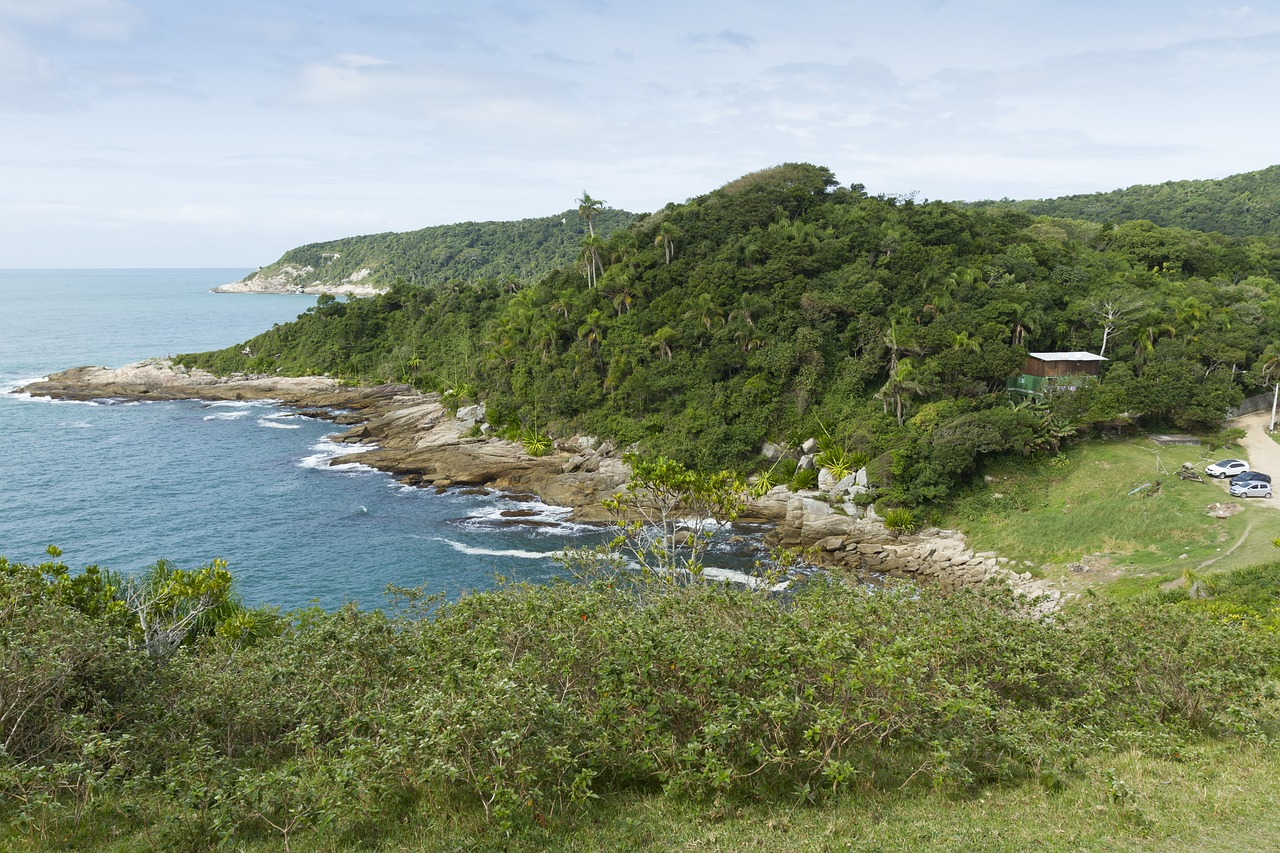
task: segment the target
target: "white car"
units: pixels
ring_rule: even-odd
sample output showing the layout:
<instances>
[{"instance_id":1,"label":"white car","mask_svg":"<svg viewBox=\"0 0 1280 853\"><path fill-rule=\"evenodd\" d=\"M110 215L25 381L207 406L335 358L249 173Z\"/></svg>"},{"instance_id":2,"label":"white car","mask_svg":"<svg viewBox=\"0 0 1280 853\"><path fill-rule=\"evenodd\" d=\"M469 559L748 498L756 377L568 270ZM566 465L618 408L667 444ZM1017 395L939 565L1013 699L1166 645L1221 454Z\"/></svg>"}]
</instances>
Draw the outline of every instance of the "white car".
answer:
<instances>
[{"instance_id":1,"label":"white car","mask_svg":"<svg viewBox=\"0 0 1280 853\"><path fill-rule=\"evenodd\" d=\"M1272 488L1270 482L1256 481L1246 481L1237 483L1230 486L1229 491L1230 495L1234 497L1255 497L1272 498Z\"/></svg>"},{"instance_id":2,"label":"white car","mask_svg":"<svg viewBox=\"0 0 1280 853\"><path fill-rule=\"evenodd\" d=\"M1206 466L1205 473L1213 477L1218 478L1233 477L1249 470L1248 462L1236 459L1227 459Z\"/></svg>"}]
</instances>

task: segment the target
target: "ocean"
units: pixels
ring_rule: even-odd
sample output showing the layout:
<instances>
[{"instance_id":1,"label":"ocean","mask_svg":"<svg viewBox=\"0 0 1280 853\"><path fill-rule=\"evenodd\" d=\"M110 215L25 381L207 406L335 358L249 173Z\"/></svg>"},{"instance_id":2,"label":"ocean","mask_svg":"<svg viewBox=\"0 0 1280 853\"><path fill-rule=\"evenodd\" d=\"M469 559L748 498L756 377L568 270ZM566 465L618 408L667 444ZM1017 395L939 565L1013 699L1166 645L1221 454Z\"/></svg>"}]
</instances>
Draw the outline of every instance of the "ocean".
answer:
<instances>
[{"instance_id":1,"label":"ocean","mask_svg":"<svg viewBox=\"0 0 1280 853\"><path fill-rule=\"evenodd\" d=\"M88 364L114 367L146 358L226 347L294 317L314 303L314 296L211 294L209 288L244 277L248 269L0 270L0 513L0 554L14 561L41 562L50 543L63 550L62 560L75 569L91 564L127 573L137 573L161 558L191 569L218 557L226 560L245 602L293 609L315 603L330 609L352 600L366 607L383 607L388 583L450 595L492 586L497 576L538 583L566 573L555 557L564 549L600 539L599 530L568 522L565 510L490 496L407 488L381 473L356 465L334 468L326 463L343 449L326 440L336 427L267 403L150 402L146 403L56 402L7 393L14 388L61 369ZM509 524L502 511L537 509L533 524Z\"/></svg>"}]
</instances>

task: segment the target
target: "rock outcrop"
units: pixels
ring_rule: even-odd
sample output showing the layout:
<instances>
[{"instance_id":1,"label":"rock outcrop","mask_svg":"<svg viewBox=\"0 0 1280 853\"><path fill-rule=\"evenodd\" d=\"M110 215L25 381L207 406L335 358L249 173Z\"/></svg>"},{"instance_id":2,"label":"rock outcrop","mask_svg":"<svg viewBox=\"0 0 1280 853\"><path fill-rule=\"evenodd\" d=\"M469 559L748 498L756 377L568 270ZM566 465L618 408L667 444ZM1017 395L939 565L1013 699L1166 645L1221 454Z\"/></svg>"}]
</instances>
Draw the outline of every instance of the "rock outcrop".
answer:
<instances>
[{"instance_id":1,"label":"rock outcrop","mask_svg":"<svg viewBox=\"0 0 1280 853\"><path fill-rule=\"evenodd\" d=\"M357 462L391 474L407 484L426 487L481 486L513 493L533 493L549 504L571 508L576 521L603 522L612 520L601 501L623 490L630 471L613 444L582 435L559 441L549 454L533 457L519 443L485 435L483 405L450 411L436 394L424 394L402 384L352 388L327 377L289 377L238 374L223 378L157 358L118 368L84 367L67 370L20 389L18 393L77 400L112 398L135 400L277 400L310 416L326 418L349 429L333 437L336 442L374 447L332 459L331 464ZM769 543L810 551L819 564L841 567L858 576L878 574L933 583L948 591L994 579L1008 584L1017 592L1037 601L1040 613L1058 608L1062 599L1058 590L1024 572L1018 573L993 554L974 554L960 532L931 529L905 536L889 532L870 506L860 507L852 500L867 487L864 470L829 485L828 490L794 493L780 485L749 503L740 520L770 524Z\"/></svg>"},{"instance_id":2,"label":"rock outcrop","mask_svg":"<svg viewBox=\"0 0 1280 853\"><path fill-rule=\"evenodd\" d=\"M278 267L262 269L250 274L240 281L221 285L211 291L217 293L265 293L327 294L358 297L368 297L384 292L385 288L376 287L364 282L371 270L361 269L338 281L328 281L317 278L317 272L314 267L294 264L285 264Z\"/></svg>"},{"instance_id":3,"label":"rock outcrop","mask_svg":"<svg viewBox=\"0 0 1280 853\"><path fill-rule=\"evenodd\" d=\"M786 504L786 517L767 537L773 545L808 550L817 564L839 566L859 576L876 574L931 583L948 592L993 580L1008 584L1016 593L1036 602L1033 609L1036 613L1049 613L1063 604L1062 592L1047 582L1037 579L1028 571L1016 571L1007 560L990 553L974 553L961 532L930 528L906 535L889 531L879 520L846 504L838 509L815 497L793 496Z\"/></svg>"},{"instance_id":4,"label":"rock outcrop","mask_svg":"<svg viewBox=\"0 0 1280 853\"><path fill-rule=\"evenodd\" d=\"M558 448L544 456L531 456L517 443L496 438L472 436L475 416L459 418L447 410L437 394L423 394L403 384L352 388L327 377L288 377L237 374L221 378L201 370L189 370L166 359L152 359L118 368L80 367L58 373L17 390L31 395L74 400L111 399L148 400L277 400L314 417L324 417L351 428L335 437L338 442L376 446L371 450L336 458L331 464L357 462L391 474L407 484L422 486L482 485L497 490L535 493L551 504L572 508L576 519L588 522L608 520L600 501L624 486L628 470L609 444L597 447L590 441Z\"/></svg>"}]
</instances>

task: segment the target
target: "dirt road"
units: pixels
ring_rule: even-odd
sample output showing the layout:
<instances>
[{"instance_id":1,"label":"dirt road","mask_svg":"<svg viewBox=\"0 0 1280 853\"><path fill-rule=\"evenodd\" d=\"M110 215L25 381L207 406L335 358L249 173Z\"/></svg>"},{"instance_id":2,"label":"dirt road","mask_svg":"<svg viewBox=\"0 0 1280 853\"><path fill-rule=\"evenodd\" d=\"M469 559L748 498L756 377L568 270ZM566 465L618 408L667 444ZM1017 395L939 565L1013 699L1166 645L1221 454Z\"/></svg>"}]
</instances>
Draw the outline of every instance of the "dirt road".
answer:
<instances>
[{"instance_id":1,"label":"dirt road","mask_svg":"<svg viewBox=\"0 0 1280 853\"><path fill-rule=\"evenodd\" d=\"M1246 430L1246 435L1240 442L1251 469L1270 474L1274 478L1280 477L1280 445L1267 434L1266 429L1270 422L1270 411L1266 410L1237 418L1227 423L1231 426L1236 426ZM1270 499L1260 498L1250 498L1247 503L1264 505L1280 510L1280 480L1274 480L1273 484L1277 490ZM1232 454L1224 453L1223 458L1229 458Z\"/></svg>"}]
</instances>

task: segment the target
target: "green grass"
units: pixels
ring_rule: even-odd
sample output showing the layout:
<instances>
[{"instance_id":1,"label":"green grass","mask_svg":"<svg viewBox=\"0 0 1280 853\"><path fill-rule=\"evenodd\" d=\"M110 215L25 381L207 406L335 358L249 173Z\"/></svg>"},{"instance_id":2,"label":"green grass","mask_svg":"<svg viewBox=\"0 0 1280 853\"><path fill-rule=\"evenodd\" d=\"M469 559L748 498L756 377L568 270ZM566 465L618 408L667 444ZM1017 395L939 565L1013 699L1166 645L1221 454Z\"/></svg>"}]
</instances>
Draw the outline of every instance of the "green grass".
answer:
<instances>
[{"instance_id":1,"label":"green grass","mask_svg":"<svg viewBox=\"0 0 1280 853\"><path fill-rule=\"evenodd\" d=\"M1272 748L1212 744L1188 747L1175 756L1155 757L1132 751L1092 759L1054 791L1037 784L981 788L962 796L934 792L849 794L819 803L699 803L668 798L658 793L611 798L596 804L575 826L530 827L510 836L485 827L481 814L458 803L437 803L363 846L358 838L307 834L291 838L291 849L300 853L362 849L422 853L465 850L808 851L1088 851L1273 851L1280 836L1280 815L1273 806L1280 793L1280 758ZM86 849L124 853L155 849L153 837L143 834L96 838ZM64 840L34 833L7 839L15 853L69 849ZM279 836L235 845L247 853L283 850Z\"/></svg>"},{"instance_id":2,"label":"green grass","mask_svg":"<svg viewBox=\"0 0 1280 853\"><path fill-rule=\"evenodd\" d=\"M1159 448L1147 438L1076 445L1066 452L1061 463L995 465L987 474L990 482L961 497L941 520L944 525L964 530L974 549L1045 567L1045 576L1071 586L1107 584L1117 596L1143 590L1179 577L1185 568L1216 571L1271 561L1280 556L1270 540L1280 535L1280 511L1235 499L1243 511L1222 520L1206 512L1211 503L1231 501L1222 483L1206 477L1203 483L1179 480L1175 472L1184 461L1202 467L1209 458L1197 447L1179 446ZM1078 576L1066 571L1066 565L1084 560L1091 572Z\"/></svg>"}]
</instances>

